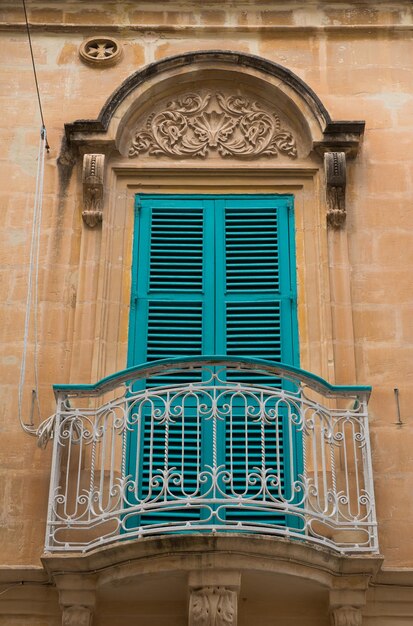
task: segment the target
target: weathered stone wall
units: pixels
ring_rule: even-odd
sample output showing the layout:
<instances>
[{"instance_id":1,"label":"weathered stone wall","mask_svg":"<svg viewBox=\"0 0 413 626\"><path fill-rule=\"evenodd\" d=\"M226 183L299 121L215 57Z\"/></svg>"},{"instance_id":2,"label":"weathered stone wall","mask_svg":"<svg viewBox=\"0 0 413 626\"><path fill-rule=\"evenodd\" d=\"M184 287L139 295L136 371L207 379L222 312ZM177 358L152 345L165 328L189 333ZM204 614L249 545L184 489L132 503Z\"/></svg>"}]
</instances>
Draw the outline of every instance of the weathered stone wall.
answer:
<instances>
[{"instance_id":1,"label":"weathered stone wall","mask_svg":"<svg viewBox=\"0 0 413 626\"><path fill-rule=\"evenodd\" d=\"M43 419L53 412L52 382L91 382L100 368L91 364L93 347L104 338L95 335L96 303L94 288L101 259L98 240L86 244L96 247L87 282L79 286L79 260L82 254L81 186L80 172L64 148L63 124L79 118L96 118L106 99L124 79L146 64L182 52L217 49L247 52L280 63L308 83L335 119L366 120L364 141L356 161L349 168L347 225L356 370L356 383L371 384L374 388L370 403L371 431L380 546L387 568L413 568L412 518L413 450L413 291L412 287L413 241L411 214L413 179L413 10L410 0L394 2L226 2L154 2L30 0L27 4L50 151L46 158L39 284L39 397ZM42 552L50 468L50 446L45 452L37 448L35 440L23 433L18 424L17 393L22 353L31 225L40 121L22 8L18 2L2 0L0 7L0 46L2 63L0 79L0 135L2 142L0 177L1 225L0 270L0 502L0 539L2 565L37 565ZM113 67L93 67L80 61L78 50L83 40L98 33L117 38L123 48L123 58ZM22 418L28 421L33 384L33 331L31 335ZM402 426L398 426L394 387L399 389ZM82 328L75 328L75 308L84 309ZM72 354L75 335L77 354ZM334 295L340 303L340 289Z\"/></svg>"}]
</instances>

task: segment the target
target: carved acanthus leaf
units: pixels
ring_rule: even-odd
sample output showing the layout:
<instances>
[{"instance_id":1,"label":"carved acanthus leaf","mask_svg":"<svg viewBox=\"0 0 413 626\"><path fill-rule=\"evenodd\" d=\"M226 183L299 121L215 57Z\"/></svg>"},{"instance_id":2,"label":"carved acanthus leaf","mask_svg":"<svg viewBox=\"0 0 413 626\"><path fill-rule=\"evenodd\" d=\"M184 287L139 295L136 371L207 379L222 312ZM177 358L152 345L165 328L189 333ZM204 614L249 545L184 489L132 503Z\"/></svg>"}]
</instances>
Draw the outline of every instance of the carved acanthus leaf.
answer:
<instances>
[{"instance_id":1,"label":"carved acanthus leaf","mask_svg":"<svg viewBox=\"0 0 413 626\"><path fill-rule=\"evenodd\" d=\"M148 117L144 128L136 132L129 150L129 156L134 157L145 151L154 156L185 157L207 157L212 149L224 157L252 158L262 156L276 156L280 153L292 158L297 156L296 142L291 132L281 128L281 123L277 114L267 112L259 103L240 96L226 96L218 92L210 92L205 95L187 94L179 99L169 102L163 110Z\"/></svg>"},{"instance_id":2,"label":"carved acanthus leaf","mask_svg":"<svg viewBox=\"0 0 413 626\"><path fill-rule=\"evenodd\" d=\"M189 626L236 626L237 622L237 592L220 586L215 587L209 586L191 591L189 614Z\"/></svg>"}]
</instances>

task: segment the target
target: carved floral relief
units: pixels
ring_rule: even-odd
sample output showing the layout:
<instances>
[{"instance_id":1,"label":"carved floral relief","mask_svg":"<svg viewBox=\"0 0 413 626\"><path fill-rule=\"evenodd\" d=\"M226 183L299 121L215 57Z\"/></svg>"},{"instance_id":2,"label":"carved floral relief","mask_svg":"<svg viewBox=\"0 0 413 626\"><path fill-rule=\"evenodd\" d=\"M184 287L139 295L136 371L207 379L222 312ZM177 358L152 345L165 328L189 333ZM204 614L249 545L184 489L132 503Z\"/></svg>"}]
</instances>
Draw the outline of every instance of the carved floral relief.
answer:
<instances>
[{"instance_id":1,"label":"carved floral relief","mask_svg":"<svg viewBox=\"0 0 413 626\"><path fill-rule=\"evenodd\" d=\"M192 591L190 600L189 615L189 626L236 626L237 620L237 596L236 592L222 587L204 587L204 588Z\"/></svg>"},{"instance_id":2,"label":"carved floral relief","mask_svg":"<svg viewBox=\"0 0 413 626\"><path fill-rule=\"evenodd\" d=\"M144 127L136 132L129 150L129 157L135 157L142 153L147 152L152 156L187 157L206 157L215 150L223 157L251 158L251 157L284 155L294 159L297 155L296 143L292 133L282 127L278 116L265 110L259 103L242 96L232 95L226 96L219 92L209 92L203 95L189 93L178 99L171 101L160 112L149 115Z\"/></svg>"}]
</instances>

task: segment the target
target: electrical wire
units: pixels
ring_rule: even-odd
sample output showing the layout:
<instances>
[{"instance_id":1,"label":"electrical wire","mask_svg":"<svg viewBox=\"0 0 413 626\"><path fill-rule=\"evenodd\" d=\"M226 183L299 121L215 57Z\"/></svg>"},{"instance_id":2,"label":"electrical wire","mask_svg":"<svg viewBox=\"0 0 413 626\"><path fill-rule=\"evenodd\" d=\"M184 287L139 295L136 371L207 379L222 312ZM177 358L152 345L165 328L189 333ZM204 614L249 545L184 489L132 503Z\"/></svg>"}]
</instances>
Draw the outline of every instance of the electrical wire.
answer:
<instances>
[{"instance_id":1,"label":"electrical wire","mask_svg":"<svg viewBox=\"0 0 413 626\"><path fill-rule=\"evenodd\" d=\"M39 107L42 125L42 129L46 129L43 112L38 81L35 63L33 50L30 31L27 12L25 1L26 0L22 0L23 8L25 17L25 21L28 39L31 57L34 76L36 88ZM50 148L46 139L45 149L49 152Z\"/></svg>"},{"instance_id":2,"label":"electrical wire","mask_svg":"<svg viewBox=\"0 0 413 626\"><path fill-rule=\"evenodd\" d=\"M0 596L4 595L6 593L14 588L26 586L39 586L52 587L53 583L49 582L33 581L28 580L30 581L21 581L9 583L4 589L0 591Z\"/></svg>"},{"instance_id":3,"label":"electrical wire","mask_svg":"<svg viewBox=\"0 0 413 626\"><path fill-rule=\"evenodd\" d=\"M41 410L39 398L38 349L38 293L40 254L40 240L42 217L44 171L45 156L47 141L46 129L42 127L40 135L34 204L30 248L28 282L22 356L18 392L18 414L21 427L27 433L37 437L39 447L44 448L53 436L55 420L55 414L42 421L37 429L32 423L28 424L24 423L22 413L23 395L26 373L26 367L32 306L34 310L33 316L34 322L34 349L33 353L34 363L34 371L35 395L39 416L41 420Z\"/></svg>"},{"instance_id":4,"label":"electrical wire","mask_svg":"<svg viewBox=\"0 0 413 626\"><path fill-rule=\"evenodd\" d=\"M23 422L22 413L23 390L25 382L28 345L32 304L33 300L35 306L34 325L35 335L34 340L35 376L36 396L38 396L38 367L37 363L38 349L38 323L37 319L38 297L38 286L40 235L42 211L44 168L45 154L47 141L46 134L46 129L42 127L40 134L34 203L31 236L29 263L28 285L27 289L23 344L18 393L18 413L20 423L24 431L32 434L36 434L37 429ZM40 408L38 403L39 413Z\"/></svg>"},{"instance_id":5,"label":"electrical wire","mask_svg":"<svg viewBox=\"0 0 413 626\"><path fill-rule=\"evenodd\" d=\"M38 367L39 353L38 311L39 307L38 296L40 253L40 241L42 218L43 197L44 175L44 153L47 148L47 137L45 127L43 127L41 137L44 142L43 157L41 160L41 169L39 178L38 197L37 225L34 265L35 270L33 295L34 339L34 374L35 396L39 417L41 414L39 395L39 376Z\"/></svg>"},{"instance_id":6,"label":"electrical wire","mask_svg":"<svg viewBox=\"0 0 413 626\"><path fill-rule=\"evenodd\" d=\"M18 414L21 427L26 432L39 438L38 444L44 447L53 435L54 421L54 415L41 422L37 429L31 419L29 424L24 423L22 415L23 393L25 381L27 356L32 306L34 310L33 316L34 342L33 356L34 360L34 388L33 392L39 415L41 420L41 411L39 395L38 348L39 348L38 301L39 268L40 260L40 240L42 216L45 152L49 152L50 148L48 142L34 55L25 0L22 0L25 22L33 71L41 120L41 125L37 165L36 184L34 202L30 249L28 282L22 356L18 392Z\"/></svg>"}]
</instances>

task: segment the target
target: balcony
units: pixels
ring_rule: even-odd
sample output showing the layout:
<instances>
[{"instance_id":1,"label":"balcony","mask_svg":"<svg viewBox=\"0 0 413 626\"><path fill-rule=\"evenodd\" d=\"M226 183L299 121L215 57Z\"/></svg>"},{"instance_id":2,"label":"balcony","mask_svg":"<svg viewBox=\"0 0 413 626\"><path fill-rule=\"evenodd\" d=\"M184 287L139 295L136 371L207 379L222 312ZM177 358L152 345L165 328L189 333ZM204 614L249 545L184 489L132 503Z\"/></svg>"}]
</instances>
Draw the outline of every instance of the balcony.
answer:
<instances>
[{"instance_id":1,"label":"balcony","mask_svg":"<svg viewBox=\"0 0 413 626\"><path fill-rule=\"evenodd\" d=\"M229 357L205 357L160 361L123 371L92 385L55 385L57 404L45 550L51 552L84 552L97 547L134 538L169 534L220 533L250 533L294 538L298 541L324 546L340 553L374 553L378 551L367 408L370 387L335 387L305 371L275 363L250 359L236 360Z\"/></svg>"}]
</instances>

